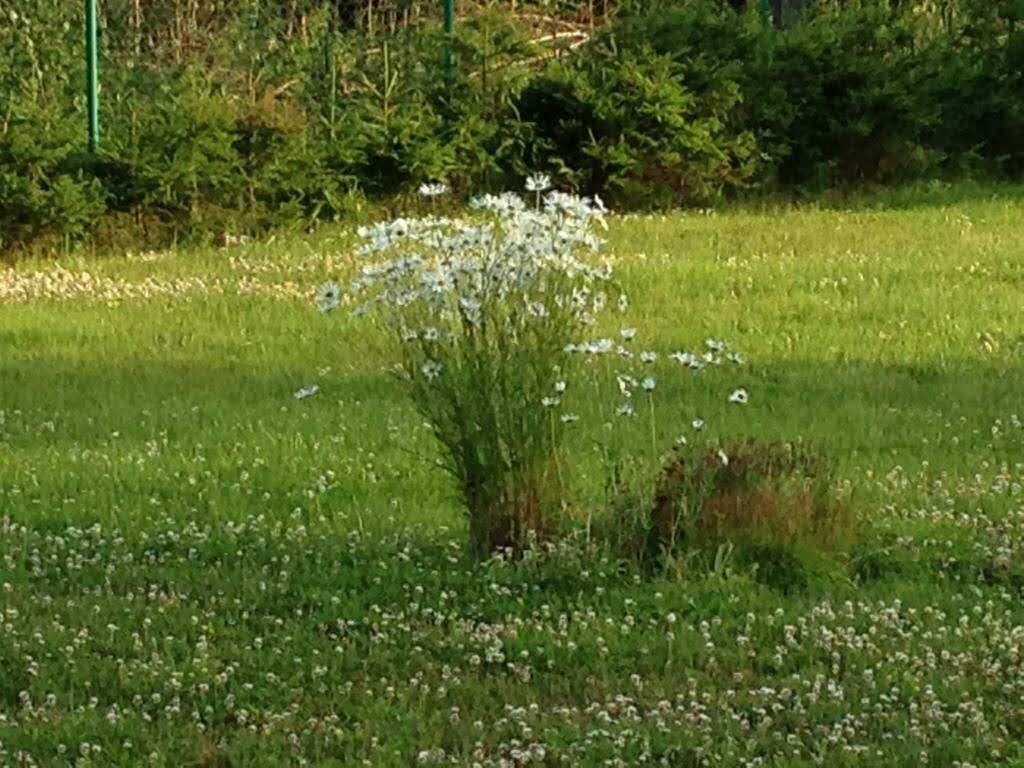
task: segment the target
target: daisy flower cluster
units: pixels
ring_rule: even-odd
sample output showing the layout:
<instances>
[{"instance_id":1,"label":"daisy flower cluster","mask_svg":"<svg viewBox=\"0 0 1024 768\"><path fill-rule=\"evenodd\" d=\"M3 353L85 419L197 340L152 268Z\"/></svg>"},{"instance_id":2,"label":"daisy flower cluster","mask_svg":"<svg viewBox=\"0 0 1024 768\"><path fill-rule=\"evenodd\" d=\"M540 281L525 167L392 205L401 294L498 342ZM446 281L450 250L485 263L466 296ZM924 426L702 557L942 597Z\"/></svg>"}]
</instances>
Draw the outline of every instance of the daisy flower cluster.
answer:
<instances>
[{"instance_id":1,"label":"daisy flower cluster","mask_svg":"<svg viewBox=\"0 0 1024 768\"><path fill-rule=\"evenodd\" d=\"M494 546L520 543L527 531L546 528L544 506L557 505L558 491L548 473L560 442L562 426L574 420L571 415L552 420L547 410L558 404L573 363L563 351L584 328L595 325L605 308L624 305L613 284L611 264L594 256L604 243L595 230L604 225L607 211L600 199L543 190L551 180L531 176L528 187L538 198L533 206L517 194L485 195L472 201L473 214L465 220L434 216L396 219L360 228L360 256L369 260L345 291L333 281L320 287L316 302L323 313L333 311L345 301L356 315L370 316L390 329L397 345L400 373L414 402L443 447L447 466L463 491L475 548L481 555ZM430 184L421 193L432 198L444 191Z\"/></svg>"}]
</instances>

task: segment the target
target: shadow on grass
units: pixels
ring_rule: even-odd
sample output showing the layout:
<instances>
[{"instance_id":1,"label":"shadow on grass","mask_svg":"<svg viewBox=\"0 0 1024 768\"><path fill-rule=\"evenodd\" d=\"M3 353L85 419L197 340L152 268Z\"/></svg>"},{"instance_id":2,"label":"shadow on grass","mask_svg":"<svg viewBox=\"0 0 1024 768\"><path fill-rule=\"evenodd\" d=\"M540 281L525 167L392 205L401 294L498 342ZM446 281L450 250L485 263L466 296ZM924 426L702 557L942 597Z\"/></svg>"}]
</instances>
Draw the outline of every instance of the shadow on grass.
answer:
<instances>
[{"instance_id":1,"label":"shadow on grass","mask_svg":"<svg viewBox=\"0 0 1024 768\"><path fill-rule=\"evenodd\" d=\"M816 209L865 212L869 211L904 210L993 202L1024 202L1024 184L1016 182L988 181L966 181L950 182L935 180L897 186L867 186L855 188L819 190L815 189L793 190L782 194L776 193L769 196L754 196L739 200L733 205L727 205L726 209L774 211L805 207Z\"/></svg>"},{"instance_id":2,"label":"shadow on grass","mask_svg":"<svg viewBox=\"0 0 1024 768\"><path fill-rule=\"evenodd\" d=\"M824 445L836 457L892 453L905 460L934 455L945 438L959 437L959 450L985 445L992 422L1019 411L1024 393L1024 367L1014 359L1013 364L982 366L961 362L923 366L784 361L699 375L660 373L656 404L660 431L666 437L698 415L722 433L791 439L801 436ZM172 426L179 437L217 438L217 431L260 421L268 429L288 429L306 418L305 432L326 434L341 424L352 430L386 430L388 423L418 422L396 381L370 372L317 374L304 367L269 372L255 367L181 363L89 364L56 359L34 364L0 364L0 408L30 412L33 419L54 419L59 425L57 431L24 432L17 436L17 447L72 439L86 444L119 429L125 436L151 437L154 429ZM749 406L732 406L726 401L732 386L745 386L750 392ZM296 400L292 393L308 384L318 384L320 393L306 400ZM592 400L571 405L596 422L599 408Z\"/></svg>"}]
</instances>

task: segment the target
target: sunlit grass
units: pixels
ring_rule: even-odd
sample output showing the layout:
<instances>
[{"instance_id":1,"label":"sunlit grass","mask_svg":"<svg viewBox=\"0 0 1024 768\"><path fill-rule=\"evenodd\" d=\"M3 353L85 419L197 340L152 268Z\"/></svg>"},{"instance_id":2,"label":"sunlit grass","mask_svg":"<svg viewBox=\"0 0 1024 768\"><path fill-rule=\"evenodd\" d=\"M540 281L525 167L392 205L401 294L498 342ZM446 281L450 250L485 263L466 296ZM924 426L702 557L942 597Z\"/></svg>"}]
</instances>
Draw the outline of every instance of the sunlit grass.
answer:
<instances>
[{"instance_id":1,"label":"sunlit grass","mask_svg":"<svg viewBox=\"0 0 1024 768\"><path fill-rule=\"evenodd\" d=\"M699 417L718 435L807 440L831 457L870 529L846 579L792 595L776 594L742 572L693 572L682 581L636 582L613 562L580 561L572 550L535 566L475 568L463 554L464 529L453 489L434 464L437 448L386 372L378 336L364 324L316 314L313 286L351 271L350 233L341 230L221 251L67 261L71 277L48 281L53 265L25 264L0 275L0 749L0 764L65 764L88 750L94 765L183 765L375 764L629 765L662 759L673 765L740 765L761 755L766 765L918 765L923 751L935 766L1022 761L1024 485L1024 413L1024 201L1008 193L887 209L745 211L615 220L609 237L643 348L657 351L657 434L667 447ZM604 434L593 398L580 395L570 477L579 504L597 507L603 499L597 447ZM666 356L671 350L699 348L707 337L726 339L745 356L745 367L692 375ZM626 432L636 479L652 475L656 459L644 421ZM76 282L84 271L114 281L102 295ZM751 393L746 407L727 402L736 385ZM319 394L296 401L294 391L312 383Z\"/></svg>"}]
</instances>

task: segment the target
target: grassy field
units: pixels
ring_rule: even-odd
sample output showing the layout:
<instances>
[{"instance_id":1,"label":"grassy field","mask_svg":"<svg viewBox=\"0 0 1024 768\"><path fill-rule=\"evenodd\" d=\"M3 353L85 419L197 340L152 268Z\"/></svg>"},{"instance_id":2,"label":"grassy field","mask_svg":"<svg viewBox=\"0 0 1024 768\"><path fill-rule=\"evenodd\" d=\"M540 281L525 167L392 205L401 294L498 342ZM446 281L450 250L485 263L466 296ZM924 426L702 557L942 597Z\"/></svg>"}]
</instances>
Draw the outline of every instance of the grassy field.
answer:
<instances>
[{"instance_id":1,"label":"grassy field","mask_svg":"<svg viewBox=\"0 0 1024 768\"><path fill-rule=\"evenodd\" d=\"M375 765L1024 766L1024 425L1024 197L1012 189L991 194L855 207L616 219L609 235L643 346L660 351L657 434L668 445L699 417L720 435L808 440L831 457L866 530L843 575L784 595L729 565L651 580L570 547L517 564L471 564L453 488L435 466L432 439L387 375L376 331L354 319L317 315L310 298L316 283L352 272L351 235L343 230L224 250L22 265L0 273L0 765L182 766ZM690 376L664 354L710 337L727 339L749 362L742 368ZM585 505L601 501L596 452L602 429L585 409L573 443L572 484ZM630 432L637 478L655 472L648 429ZM730 406L725 396L733 385L749 389L749 406ZM292 392L312 383L320 393L298 401Z\"/></svg>"}]
</instances>

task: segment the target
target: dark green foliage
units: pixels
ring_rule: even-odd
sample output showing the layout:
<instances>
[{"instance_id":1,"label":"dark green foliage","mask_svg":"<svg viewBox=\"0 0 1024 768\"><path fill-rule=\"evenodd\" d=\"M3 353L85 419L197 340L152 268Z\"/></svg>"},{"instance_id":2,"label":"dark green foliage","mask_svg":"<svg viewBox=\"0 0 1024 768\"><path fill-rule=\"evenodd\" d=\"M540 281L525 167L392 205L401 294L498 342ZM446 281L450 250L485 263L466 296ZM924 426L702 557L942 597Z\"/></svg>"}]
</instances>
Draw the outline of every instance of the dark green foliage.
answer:
<instances>
[{"instance_id":1,"label":"dark green foliage","mask_svg":"<svg viewBox=\"0 0 1024 768\"><path fill-rule=\"evenodd\" d=\"M0 16L0 251L61 249L88 238L98 245L163 244L338 219L369 203L407 195L425 180L447 180L460 194L515 186L531 170L551 171L561 185L607 196L618 209L698 204L750 190L817 189L971 173L1006 175L1024 172L1024 1L951 0L936 11L919 3L808 1L796 21L776 30L764 18L760 5L701 0L622 2L585 44L554 58L533 16L474 10L461 17L454 46L458 65L451 81L443 76L444 39L437 22L419 2L381 6L374 14L357 2L354 29L340 6L308 0L283 7L258 0L148 6L113 0L102 9L102 153L86 156L81 23L79 6L50 0L16 0ZM558 9L574 19L603 14L606 4L566 4Z\"/></svg>"}]
</instances>

